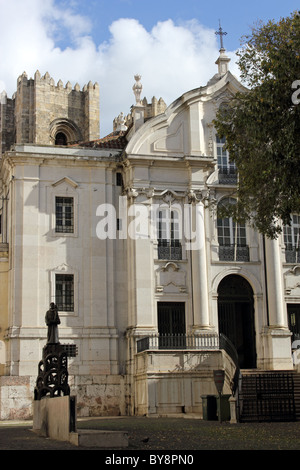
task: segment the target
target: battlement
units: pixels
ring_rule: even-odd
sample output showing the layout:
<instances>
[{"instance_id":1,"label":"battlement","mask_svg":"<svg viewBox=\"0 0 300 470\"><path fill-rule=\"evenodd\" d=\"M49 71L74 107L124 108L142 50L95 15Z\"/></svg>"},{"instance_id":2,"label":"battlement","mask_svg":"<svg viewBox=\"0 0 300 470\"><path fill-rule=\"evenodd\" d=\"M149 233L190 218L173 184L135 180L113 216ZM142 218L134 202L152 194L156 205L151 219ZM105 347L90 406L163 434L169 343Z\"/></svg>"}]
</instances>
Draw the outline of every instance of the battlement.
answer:
<instances>
[{"instance_id":1,"label":"battlement","mask_svg":"<svg viewBox=\"0 0 300 470\"><path fill-rule=\"evenodd\" d=\"M95 140L99 138L100 130L99 95L99 84L90 82L81 88L77 82L74 87L69 81L65 84L60 80L56 83L47 71L43 76L37 69L33 79L28 77L25 71L17 80L17 90L10 100L4 91L0 97L0 149L1 153L7 150L15 143L30 143L50 145L67 145L75 142Z\"/></svg>"},{"instance_id":2,"label":"battlement","mask_svg":"<svg viewBox=\"0 0 300 470\"><path fill-rule=\"evenodd\" d=\"M27 73L25 72L18 77L17 82L17 86L19 87L23 85L30 86L48 85L58 91L65 90L68 92L73 91L79 92L81 91L85 93L91 93L94 89L97 94L99 91L99 86L97 82L93 84L91 81L80 89L80 86L77 82L73 88L69 80L65 85L64 85L61 79L58 80L57 84L55 84L55 80L51 77L49 73L47 72L43 75L40 74L39 70L37 70L34 75L34 79L28 79Z\"/></svg>"}]
</instances>

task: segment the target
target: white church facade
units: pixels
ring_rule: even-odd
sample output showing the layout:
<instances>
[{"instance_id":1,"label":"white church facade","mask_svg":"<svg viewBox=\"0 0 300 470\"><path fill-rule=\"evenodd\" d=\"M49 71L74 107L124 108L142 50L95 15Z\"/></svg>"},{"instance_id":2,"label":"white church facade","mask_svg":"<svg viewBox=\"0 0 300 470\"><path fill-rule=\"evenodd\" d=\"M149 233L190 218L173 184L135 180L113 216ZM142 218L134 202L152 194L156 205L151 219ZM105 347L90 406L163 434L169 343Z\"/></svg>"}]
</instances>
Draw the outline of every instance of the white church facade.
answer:
<instances>
[{"instance_id":1,"label":"white church facade","mask_svg":"<svg viewBox=\"0 0 300 470\"><path fill-rule=\"evenodd\" d=\"M213 372L220 369L225 371L224 394L231 395L237 371L293 371L297 369L297 356L292 349L292 343L300 332L300 267L298 256L299 217L294 215L293 222L277 240L268 240L248 226L218 217L218 205L229 198L234 202L236 172L213 125L217 109L244 88L228 69L229 59L221 48L217 74L204 86L187 92L166 108L162 100L141 101L139 76L134 87L136 102L127 118L116 118L114 132L103 139L99 139L99 86L90 83L81 90L76 86L56 84L48 74L30 79L24 74L19 78L17 92L11 100L2 94L0 120L1 160L1 215L0 274L1 278L0 355L0 419L30 418L37 369L46 340L45 314L51 302L56 302L60 316L59 339L62 344L75 345L78 353L69 359L69 382L73 394L77 396L78 416L109 415L176 415L188 412L203 417L203 396L216 394ZM226 345L234 346L236 357Z\"/></svg>"}]
</instances>

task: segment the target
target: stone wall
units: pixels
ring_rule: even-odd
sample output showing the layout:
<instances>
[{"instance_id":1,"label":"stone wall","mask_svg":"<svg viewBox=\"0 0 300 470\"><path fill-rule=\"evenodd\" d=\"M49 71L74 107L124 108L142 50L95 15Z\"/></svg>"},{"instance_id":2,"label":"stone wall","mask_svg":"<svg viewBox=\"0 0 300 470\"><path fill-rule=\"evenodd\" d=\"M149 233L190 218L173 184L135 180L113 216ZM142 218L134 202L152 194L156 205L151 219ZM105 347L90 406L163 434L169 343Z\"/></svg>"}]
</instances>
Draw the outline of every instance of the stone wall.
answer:
<instances>
[{"instance_id":1,"label":"stone wall","mask_svg":"<svg viewBox=\"0 0 300 470\"><path fill-rule=\"evenodd\" d=\"M20 377L16 376L0 376L0 420L16 420L20 419L23 420L32 419L33 414L32 405L33 392L35 384L35 378L27 376Z\"/></svg>"},{"instance_id":2,"label":"stone wall","mask_svg":"<svg viewBox=\"0 0 300 470\"><path fill-rule=\"evenodd\" d=\"M126 382L123 376L111 375L91 375L87 376L70 377L69 382L71 390L71 394L76 396L77 402L77 417L100 416L112 416L127 415L127 410L126 403L127 389ZM30 420L33 416L33 400L36 377L28 376L19 377L15 376L2 376L0 379L0 420Z\"/></svg>"}]
</instances>

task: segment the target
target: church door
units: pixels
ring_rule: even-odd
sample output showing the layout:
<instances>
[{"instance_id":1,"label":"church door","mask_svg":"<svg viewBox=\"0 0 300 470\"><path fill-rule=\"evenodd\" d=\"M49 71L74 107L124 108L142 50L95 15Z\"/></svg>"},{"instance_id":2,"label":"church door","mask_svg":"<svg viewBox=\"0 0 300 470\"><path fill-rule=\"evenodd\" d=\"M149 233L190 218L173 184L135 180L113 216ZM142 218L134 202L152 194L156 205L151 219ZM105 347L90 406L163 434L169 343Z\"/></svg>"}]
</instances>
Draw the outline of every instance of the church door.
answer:
<instances>
[{"instance_id":1,"label":"church door","mask_svg":"<svg viewBox=\"0 0 300 470\"><path fill-rule=\"evenodd\" d=\"M222 280L218 289L218 310L219 332L224 334L234 345L238 354L240 368L256 368L256 362L255 332L254 317L253 292L249 283L243 277L236 275L229 275Z\"/></svg>"},{"instance_id":2,"label":"church door","mask_svg":"<svg viewBox=\"0 0 300 470\"><path fill-rule=\"evenodd\" d=\"M185 302L158 302L158 323L159 341L159 345L160 349L180 349L185 347L186 338L185 337L186 328L185 325Z\"/></svg>"}]
</instances>

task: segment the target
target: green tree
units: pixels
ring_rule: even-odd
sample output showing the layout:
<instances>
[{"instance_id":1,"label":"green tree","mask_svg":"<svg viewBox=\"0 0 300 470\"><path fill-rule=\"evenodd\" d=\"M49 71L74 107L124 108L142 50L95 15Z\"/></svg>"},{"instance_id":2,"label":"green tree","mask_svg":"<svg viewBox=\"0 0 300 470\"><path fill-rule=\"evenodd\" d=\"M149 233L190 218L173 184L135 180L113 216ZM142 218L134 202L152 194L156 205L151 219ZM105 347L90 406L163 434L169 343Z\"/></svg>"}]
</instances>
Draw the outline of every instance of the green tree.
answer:
<instances>
[{"instance_id":1,"label":"green tree","mask_svg":"<svg viewBox=\"0 0 300 470\"><path fill-rule=\"evenodd\" d=\"M238 62L242 81L247 87L248 92L236 94L230 103L219 110L214 124L220 137L225 137L231 161L235 162L238 171L237 204L223 209L225 215L232 216L237 220L248 220L262 233L271 238L276 238L281 230L281 222L288 225L291 213L300 213L300 12L295 12L288 17L282 19L278 22L270 21L266 24L260 22L252 28L251 35L245 37L241 48L238 53Z\"/></svg>"}]
</instances>

